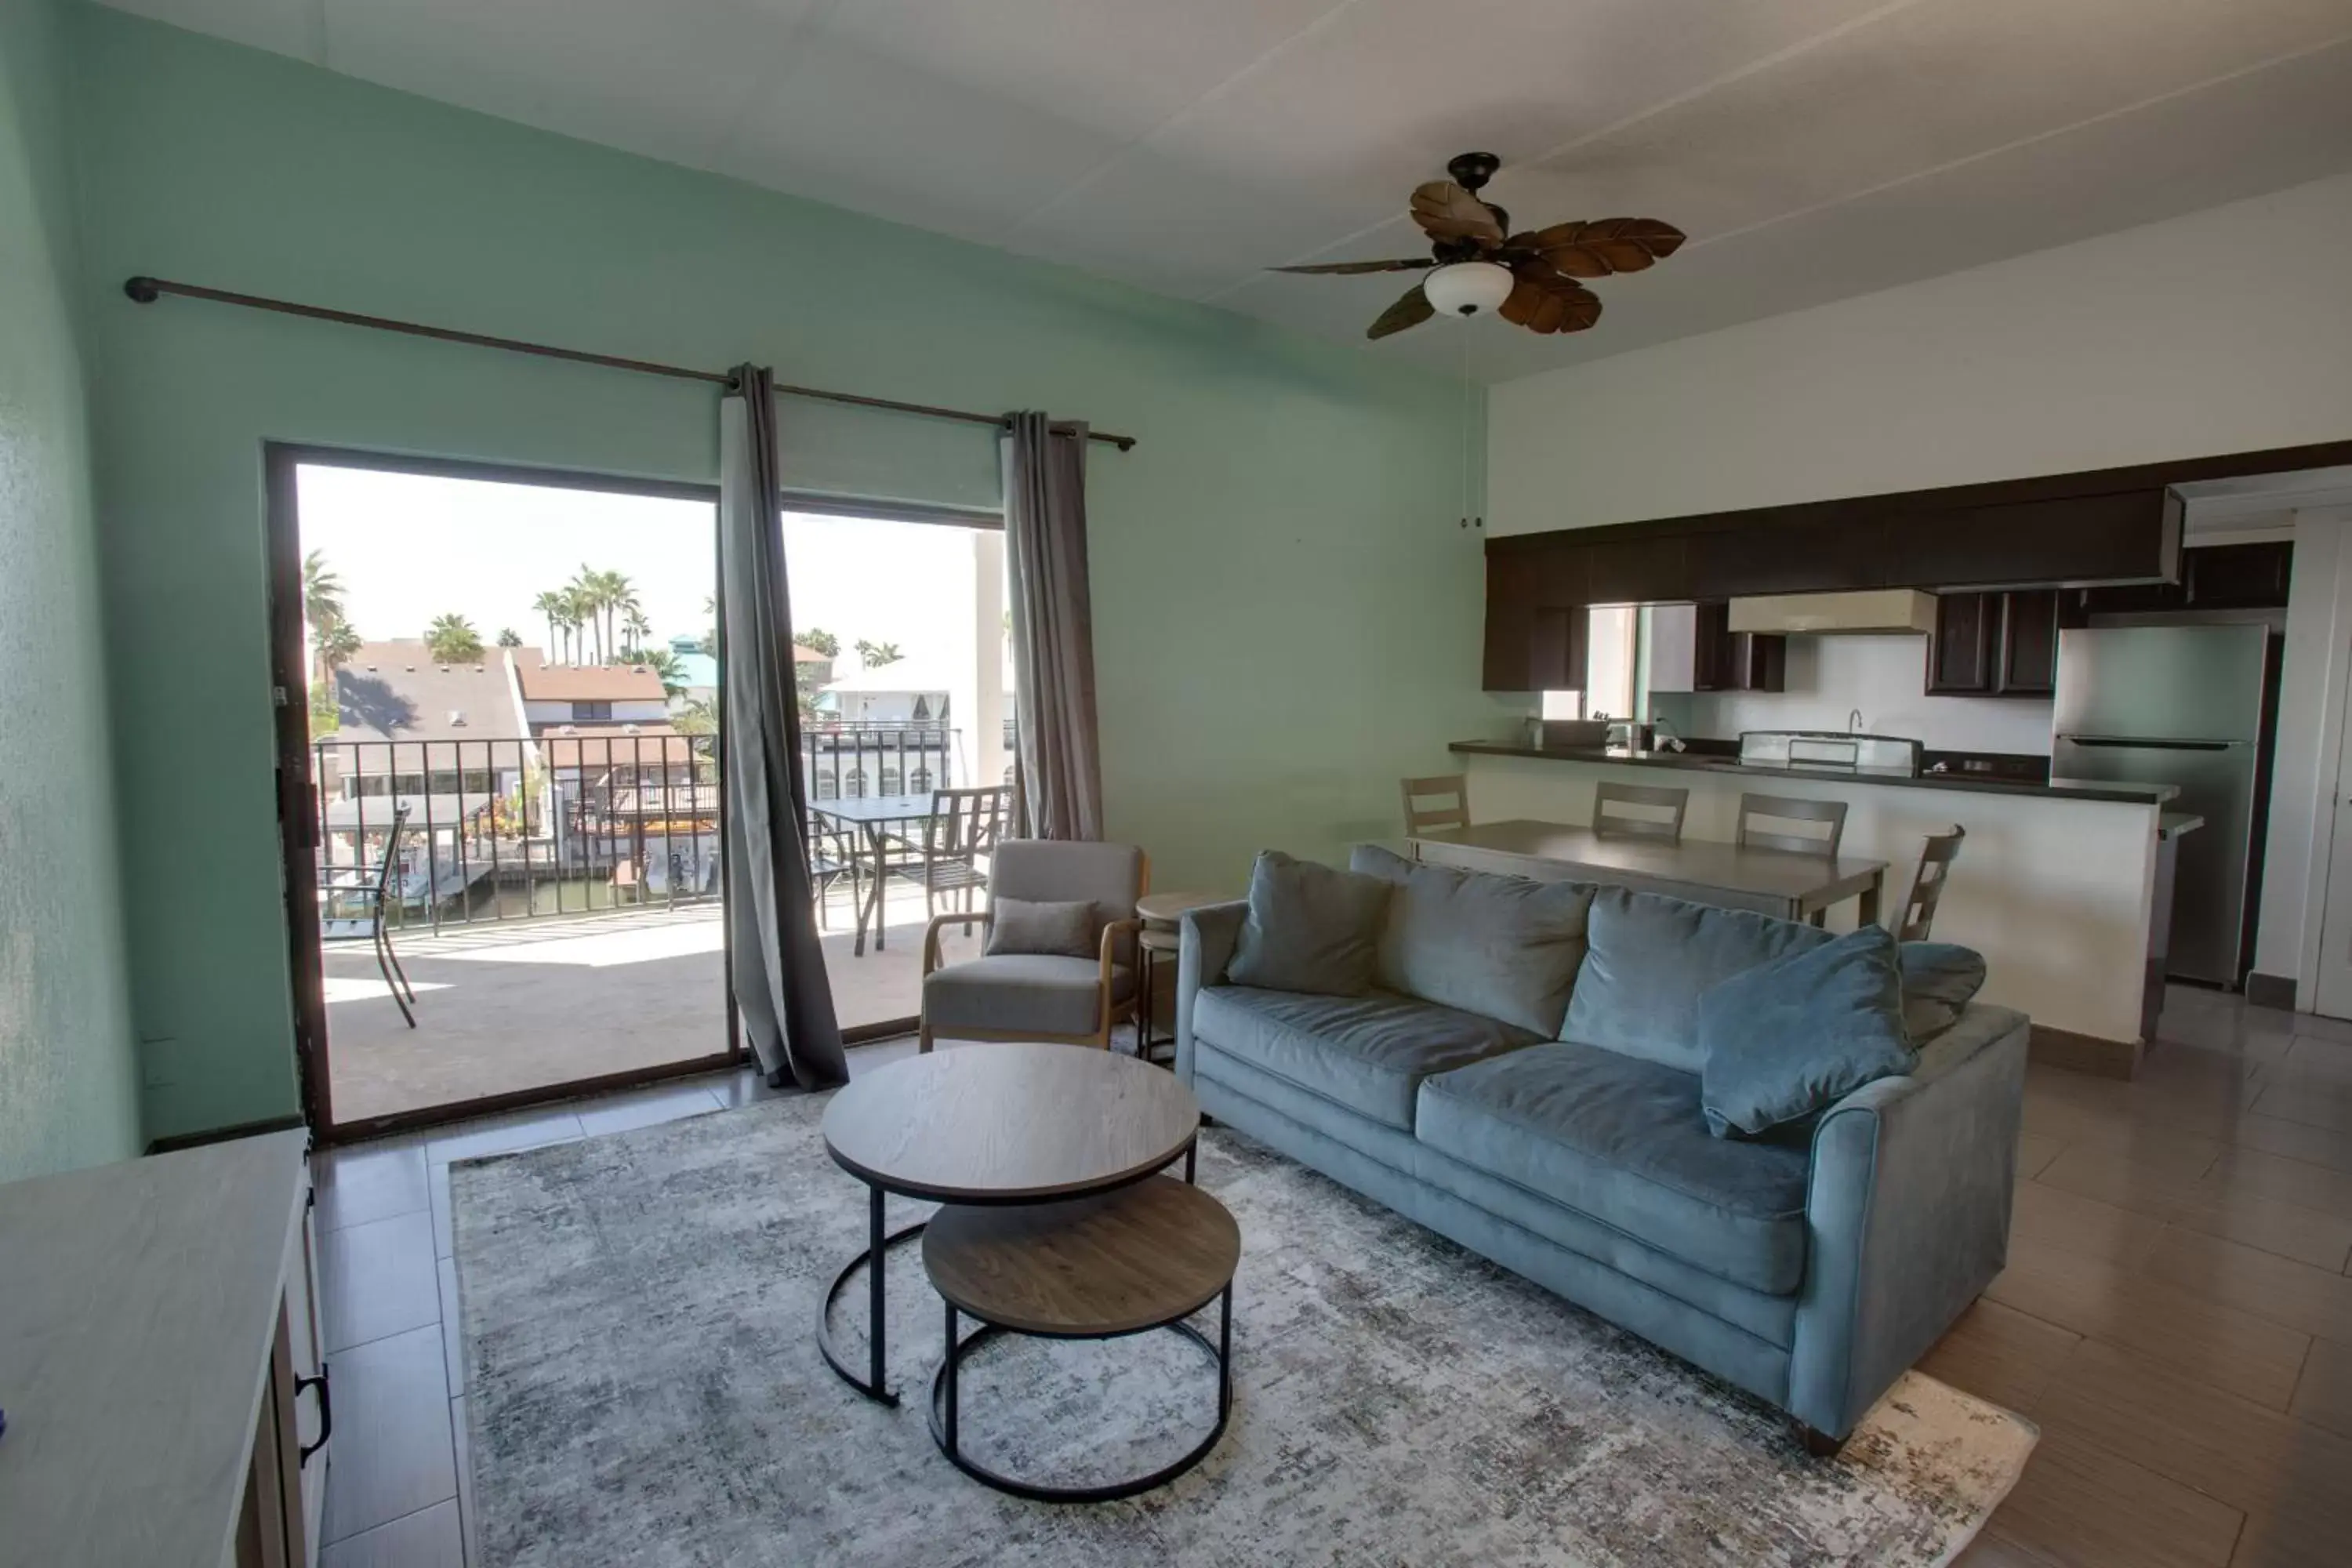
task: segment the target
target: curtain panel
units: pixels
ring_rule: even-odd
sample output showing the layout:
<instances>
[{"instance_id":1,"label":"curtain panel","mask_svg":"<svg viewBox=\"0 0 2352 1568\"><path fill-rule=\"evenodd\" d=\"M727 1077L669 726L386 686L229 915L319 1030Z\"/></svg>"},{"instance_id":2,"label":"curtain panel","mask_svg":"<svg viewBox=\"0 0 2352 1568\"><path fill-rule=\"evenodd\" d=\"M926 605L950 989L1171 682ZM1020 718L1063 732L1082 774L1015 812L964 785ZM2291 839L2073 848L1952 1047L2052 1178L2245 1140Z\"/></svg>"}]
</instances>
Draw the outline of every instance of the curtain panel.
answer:
<instances>
[{"instance_id":1,"label":"curtain panel","mask_svg":"<svg viewBox=\"0 0 2352 1568\"><path fill-rule=\"evenodd\" d=\"M727 812L724 856L730 980L741 1026L772 1086L791 1082L810 1089L837 1086L848 1079L841 1034L814 921L803 831L805 806L780 499L776 405L772 371L747 364L737 368L737 386L722 400L720 416L719 636L724 700L721 731L722 777Z\"/></svg>"},{"instance_id":2,"label":"curtain panel","mask_svg":"<svg viewBox=\"0 0 2352 1568\"><path fill-rule=\"evenodd\" d=\"M1011 414L1003 447L1006 528L1017 694L1016 730L1021 837L1094 840L1103 836L1102 790L1092 644L1085 496L1087 440L1084 424L1055 426L1042 412Z\"/></svg>"}]
</instances>

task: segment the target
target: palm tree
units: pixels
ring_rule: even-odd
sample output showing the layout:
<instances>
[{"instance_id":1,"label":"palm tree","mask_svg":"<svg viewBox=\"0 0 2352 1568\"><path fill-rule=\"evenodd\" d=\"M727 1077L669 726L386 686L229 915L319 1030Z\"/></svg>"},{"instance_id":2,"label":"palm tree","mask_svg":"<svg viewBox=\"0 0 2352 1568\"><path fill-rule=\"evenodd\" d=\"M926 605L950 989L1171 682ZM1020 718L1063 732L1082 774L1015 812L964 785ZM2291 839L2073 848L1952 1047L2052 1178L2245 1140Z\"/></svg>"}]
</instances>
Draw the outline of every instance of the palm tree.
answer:
<instances>
[{"instance_id":1,"label":"palm tree","mask_svg":"<svg viewBox=\"0 0 2352 1568\"><path fill-rule=\"evenodd\" d=\"M639 660L658 676L662 682L666 696L673 698L681 695L688 689L684 668L678 657L667 648L644 650Z\"/></svg>"},{"instance_id":2,"label":"palm tree","mask_svg":"<svg viewBox=\"0 0 2352 1568\"><path fill-rule=\"evenodd\" d=\"M313 624L312 643L323 679L354 658L362 647L362 637L346 620L335 620Z\"/></svg>"},{"instance_id":3,"label":"palm tree","mask_svg":"<svg viewBox=\"0 0 2352 1568\"><path fill-rule=\"evenodd\" d=\"M452 613L437 616L427 627L425 637L427 647L437 664L460 664L478 660L484 653L484 647L478 633L469 621L461 616Z\"/></svg>"},{"instance_id":4,"label":"palm tree","mask_svg":"<svg viewBox=\"0 0 2352 1568\"><path fill-rule=\"evenodd\" d=\"M531 606L534 611L542 615L548 630L548 657L552 661L561 663L561 650L558 641L558 626L567 609L561 591L551 591L538 594Z\"/></svg>"},{"instance_id":5,"label":"palm tree","mask_svg":"<svg viewBox=\"0 0 2352 1568\"><path fill-rule=\"evenodd\" d=\"M346 618L343 602L344 585L324 559L322 551L313 550L305 556L302 566L302 586L305 618L315 628L343 622Z\"/></svg>"},{"instance_id":6,"label":"palm tree","mask_svg":"<svg viewBox=\"0 0 2352 1568\"><path fill-rule=\"evenodd\" d=\"M516 648L522 646L522 640L519 632L509 626L500 630L496 639L497 645L502 648Z\"/></svg>"},{"instance_id":7,"label":"palm tree","mask_svg":"<svg viewBox=\"0 0 2352 1568\"><path fill-rule=\"evenodd\" d=\"M821 628L812 627L796 635L793 641L829 658L836 658L840 650L840 643L836 635Z\"/></svg>"},{"instance_id":8,"label":"palm tree","mask_svg":"<svg viewBox=\"0 0 2352 1568\"><path fill-rule=\"evenodd\" d=\"M676 716L673 727L681 734L705 734L716 732L719 727L717 712L709 701L698 699L688 703Z\"/></svg>"},{"instance_id":9,"label":"palm tree","mask_svg":"<svg viewBox=\"0 0 2352 1568\"><path fill-rule=\"evenodd\" d=\"M583 565L580 574L565 589L567 610L574 632L587 631L594 636L597 655L593 662L603 663L601 623L598 618L600 605L593 580L595 574ZM579 645L574 650L573 664L584 662L581 656L587 644L587 638L576 638Z\"/></svg>"},{"instance_id":10,"label":"palm tree","mask_svg":"<svg viewBox=\"0 0 2352 1568\"><path fill-rule=\"evenodd\" d=\"M642 610L637 595L630 578L616 571L596 574L596 585L605 619L605 647L609 653L623 647L616 637L616 616L623 613L636 615Z\"/></svg>"},{"instance_id":11,"label":"palm tree","mask_svg":"<svg viewBox=\"0 0 2352 1568\"><path fill-rule=\"evenodd\" d=\"M645 653L645 639L652 630L651 625L635 601L633 594L632 601L626 607L623 628L625 635L624 644L625 656L633 653L642 657Z\"/></svg>"},{"instance_id":12,"label":"palm tree","mask_svg":"<svg viewBox=\"0 0 2352 1568\"><path fill-rule=\"evenodd\" d=\"M866 668L877 668L898 661L903 657L896 643L876 643L861 638L855 646Z\"/></svg>"}]
</instances>

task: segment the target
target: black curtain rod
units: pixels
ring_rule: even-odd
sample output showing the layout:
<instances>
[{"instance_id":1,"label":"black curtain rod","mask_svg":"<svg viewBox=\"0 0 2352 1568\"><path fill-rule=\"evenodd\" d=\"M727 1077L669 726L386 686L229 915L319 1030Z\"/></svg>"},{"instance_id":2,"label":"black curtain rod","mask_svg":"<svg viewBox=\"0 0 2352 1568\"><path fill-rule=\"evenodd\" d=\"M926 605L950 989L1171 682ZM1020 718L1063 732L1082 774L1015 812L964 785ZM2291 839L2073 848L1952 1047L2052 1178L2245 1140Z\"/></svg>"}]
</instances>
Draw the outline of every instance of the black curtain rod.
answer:
<instances>
[{"instance_id":1,"label":"black curtain rod","mask_svg":"<svg viewBox=\"0 0 2352 1568\"><path fill-rule=\"evenodd\" d=\"M678 379L705 382L732 390L736 384L731 373L706 371L423 324L156 279L142 275L126 279L122 291L136 303L150 304L168 294L353 326ZM774 389L778 394L1003 428L1008 424L1005 416L778 383ZM1136 437L1089 430L1088 438L1125 452L1136 445ZM1054 427L1067 434L1076 426L1057 425Z\"/></svg>"}]
</instances>

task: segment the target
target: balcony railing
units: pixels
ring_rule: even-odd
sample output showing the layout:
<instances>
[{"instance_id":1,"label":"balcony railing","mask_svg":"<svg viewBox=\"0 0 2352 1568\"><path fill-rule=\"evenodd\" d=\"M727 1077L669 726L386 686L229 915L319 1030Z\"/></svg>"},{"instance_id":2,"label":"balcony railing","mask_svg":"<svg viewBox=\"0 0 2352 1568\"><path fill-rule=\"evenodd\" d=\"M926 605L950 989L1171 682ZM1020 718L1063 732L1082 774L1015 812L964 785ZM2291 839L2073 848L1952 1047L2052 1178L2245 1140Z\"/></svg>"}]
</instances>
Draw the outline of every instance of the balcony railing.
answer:
<instances>
[{"instance_id":1,"label":"balcony railing","mask_svg":"<svg viewBox=\"0 0 2352 1568\"><path fill-rule=\"evenodd\" d=\"M720 897L719 783L717 734L567 733L555 727L539 735L419 741L316 739L312 746L313 812L322 901L333 905L342 889L373 885L399 807L408 808L384 909L394 924L443 927L712 901ZM809 724L800 737L803 774L812 800L928 792L960 784L956 731L935 724Z\"/></svg>"}]
</instances>

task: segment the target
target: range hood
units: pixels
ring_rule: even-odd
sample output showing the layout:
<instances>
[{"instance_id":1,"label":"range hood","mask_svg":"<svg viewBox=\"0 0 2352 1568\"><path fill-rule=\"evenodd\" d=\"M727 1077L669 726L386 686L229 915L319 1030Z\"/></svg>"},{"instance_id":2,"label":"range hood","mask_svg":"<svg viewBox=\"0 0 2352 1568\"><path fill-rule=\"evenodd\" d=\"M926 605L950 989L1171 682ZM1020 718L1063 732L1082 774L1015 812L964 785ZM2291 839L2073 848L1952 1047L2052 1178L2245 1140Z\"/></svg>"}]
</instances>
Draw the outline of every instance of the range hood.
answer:
<instances>
[{"instance_id":1,"label":"range hood","mask_svg":"<svg viewBox=\"0 0 2352 1568\"><path fill-rule=\"evenodd\" d=\"M1936 626L1936 598L1913 588L1837 593L1790 595L1729 600L1728 630L1732 632L1790 635L1873 634L1931 634Z\"/></svg>"}]
</instances>

